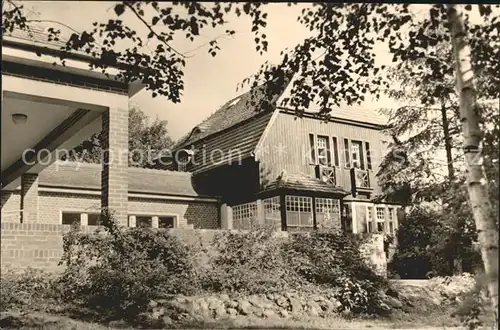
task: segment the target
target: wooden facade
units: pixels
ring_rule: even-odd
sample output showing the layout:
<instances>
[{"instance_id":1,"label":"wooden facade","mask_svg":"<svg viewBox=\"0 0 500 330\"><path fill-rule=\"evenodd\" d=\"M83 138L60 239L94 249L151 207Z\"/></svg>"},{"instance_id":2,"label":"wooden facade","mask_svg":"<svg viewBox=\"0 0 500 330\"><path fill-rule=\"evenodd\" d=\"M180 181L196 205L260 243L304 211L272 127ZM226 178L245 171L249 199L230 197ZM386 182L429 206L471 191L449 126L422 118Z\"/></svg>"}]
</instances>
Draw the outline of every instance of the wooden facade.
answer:
<instances>
[{"instance_id":1,"label":"wooden facade","mask_svg":"<svg viewBox=\"0 0 500 330\"><path fill-rule=\"evenodd\" d=\"M381 127L369 124L332 121L326 122L316 118L306 117L299 118L290 113L282 111L272 123L260 147L256 152L256 156L260 163L261 182L269 182L273 180L284 170L293 173L301 173L315 177L317 162L311 159L311 135L315 137L320 136L328 137L330 146L331 158L332 165L335 169L337 185L349 191L352 191L351 168L352 159L346 159L344 142L346 138L350 149L353 141L361 141L363 148L363 156L362 163L369 176L370 187L367 191L368 195L359 194L358 198L372 197L380 192L376 176L380 162L385 152L382 138ZM366 143L369 143L369 157L366 151ZM336 138L337 148L333 148L334 138Z\"/></svg>"}]
</instances>

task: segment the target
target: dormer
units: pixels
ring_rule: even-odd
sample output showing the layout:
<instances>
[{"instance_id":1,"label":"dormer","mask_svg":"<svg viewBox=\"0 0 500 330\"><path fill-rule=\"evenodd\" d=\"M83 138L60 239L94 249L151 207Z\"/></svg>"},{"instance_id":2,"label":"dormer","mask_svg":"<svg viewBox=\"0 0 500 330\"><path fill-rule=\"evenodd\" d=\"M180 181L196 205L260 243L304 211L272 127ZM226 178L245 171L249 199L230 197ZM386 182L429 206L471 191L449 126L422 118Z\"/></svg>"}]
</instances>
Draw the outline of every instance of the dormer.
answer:
<instances>
[{"instance_id":1,"label":"dormer","mask_svg":"<svg viewBox=\"0 0 500 330\"><path fill-rule=\"evenodd\" d=\"M188 170L188 166L190 162L192 162L194 155L194 150L192 149L181 149L176 152L175 156L175 160L176 166L178 171L185 172Z\"/></svg>"}]
</instances>

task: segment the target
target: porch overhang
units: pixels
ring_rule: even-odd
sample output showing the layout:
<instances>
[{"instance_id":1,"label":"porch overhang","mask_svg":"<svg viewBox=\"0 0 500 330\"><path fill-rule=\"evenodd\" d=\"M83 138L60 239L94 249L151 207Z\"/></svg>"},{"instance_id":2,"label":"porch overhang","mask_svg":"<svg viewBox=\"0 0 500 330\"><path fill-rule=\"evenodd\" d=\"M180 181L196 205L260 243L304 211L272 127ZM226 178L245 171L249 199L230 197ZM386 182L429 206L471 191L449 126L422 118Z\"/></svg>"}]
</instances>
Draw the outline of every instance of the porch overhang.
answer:
<instances>
[{"instance_id":1,"label":"porch overhang","mask_svg":"<svg viewBox=\"0 0 500 330\"><path fill-rule=\"evenodd\" d=\"M259 196L263 198L285 194L318 197L324 197L328 198L335 197L341 199L351 194L350 192L340 187L322 181L316 178L314 178L301 174L289 174L284 171L281 174L276 180L272 182L259 192Z\"/></svg>"}]
</instances>

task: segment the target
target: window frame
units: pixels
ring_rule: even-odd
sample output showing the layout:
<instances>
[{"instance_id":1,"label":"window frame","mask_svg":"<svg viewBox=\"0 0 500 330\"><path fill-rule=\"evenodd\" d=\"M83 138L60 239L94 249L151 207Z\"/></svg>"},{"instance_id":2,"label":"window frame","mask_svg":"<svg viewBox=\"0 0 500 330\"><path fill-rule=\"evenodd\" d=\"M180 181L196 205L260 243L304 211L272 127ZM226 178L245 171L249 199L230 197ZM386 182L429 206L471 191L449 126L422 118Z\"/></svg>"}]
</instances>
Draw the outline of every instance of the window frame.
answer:
<instances>
[{"instance_id":1,"label":"window frame","mask_svg":"<svg viewBox=\"0 0 500 330\"><path fill-rule=\"evenodd\" d=\"M365 155L363 145L363 141L359 140L351 140L350 143L351 149L350 147L350 152L352 167L362 169L360 170L365 170ZM356 154L354 150L354 146L358 146L359 148L357 153ZM359 167L355 167L355 163L359 163ZM356 155L358 159L354 160L354 155Z\"/></svg>"},{"instance_id":2,"label":"window frame","mask_svg":"<svg viewBox=\"0 0 500 330\"><path fill-rule=\"evenodd\" d=\"M329 167L340 167L340 163L338 141L338 137L336 136L312 133L309 133L309 144L308 157L310 165L319 165ZM326 151L326 164L320 164L320 149L319 144L320 138L324 138L326 142L326 148L324 148Z\"/></svg>"},{"instance_id":3,"label":"window frame","mask_svg":"<svg viewBox=\"0 0 500 330\"><path fill-rule=\"evenodd\" d=\"M59 224L63 225L67 225L63 223L63 213L79 213L80 215L80 226L89 226L88 223L84 225L82 223L83 217L84 215L95 214L101 214L101 211L94 208L80 209L82 208L64 208L59 210ZM92 225L90 226L94 226L96 225Z\"/></svg>"},{"instance_id":4,"label":"window frame","mask_svg":"<svg viewBox=\"0 0 500 330\"><path fill-rule=\"evenodd\" d=\"M314 228L314 207L313 198L309 196L289 195L285 195L285 212L287 213L286 220L286 225L288 229L288 227L307 228ZM287 212L299 212L299 224L289 224L289 217ZM309 214L312 220L311 224L304 224L300 223L301 214ZM301 211L300 208L303 207L302 202L305 201L309 201L309 211ZM289 209L289 199L295 199L291 205L294 206L293 209ZM296 208L298 210L293 210Z\"/></svg>"},{"instance_id":5,"label":"window frame","mask_svg":"<svg viewBox=\"0 0 500 330\"><path fill-rule=\"evenodd\" d=\"M180 226L180 215L176 213L161 213L141 212L132 212L127 214L128 223L130 228L130 217L135 217L135 227L132 228L137 228L137 217L150 217L151 219L151 226L150 228L158 229L162 229L164 228L159 228L159 218L162 217L173 217L174 219L174 227L172 228L179 228ZM155 228L155 223L154 218L156 217L158 221L157 220L156 227Z\"/></svg>"}]
</instances>

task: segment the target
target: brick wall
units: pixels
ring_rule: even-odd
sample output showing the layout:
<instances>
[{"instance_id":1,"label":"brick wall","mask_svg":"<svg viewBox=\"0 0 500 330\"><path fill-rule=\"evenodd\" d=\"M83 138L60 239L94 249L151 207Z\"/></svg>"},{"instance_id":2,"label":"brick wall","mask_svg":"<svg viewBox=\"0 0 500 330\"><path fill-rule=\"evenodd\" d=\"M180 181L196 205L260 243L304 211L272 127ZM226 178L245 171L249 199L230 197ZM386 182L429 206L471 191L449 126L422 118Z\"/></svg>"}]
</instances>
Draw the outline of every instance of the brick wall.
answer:
<instances>
[{"instance_id":1,"label":"brick wall","mask_svg":"<svg viewBox=\"0 0 500 330\"><path fill-rule=\"evenodd\" d=\"M218 210L219 206L215 203L197 202L188 201L184 202L180 201L134 198L129 198L128 205L128 214L134 215L134 213L156 215L177 215L179 218L179 227L190 227L204 229L220 229L220 224ZM100 196L96 195L81 195L64 193L46 192L40 192L39 199L40 208L39 213L39 222L50 224L61 224L60 213L64 211L98 212L100 209Z\"/></svg>"},{"instance_id":2,"label":"brick wall","mask_svg":"<svg viewBox=\"0 0 500 330\"><path fill-rule=\"evenodd\" d=\"M70 230L70 225L15 223L5 223L1 222L1 269L12 268L40 268L50 271L61 271L63 266L57 266L63 254L63 235ZM200 246L204 248L210 248L212 239L219 230L193 229L172 229L171 233L176 236L185 244L189 246ZM91 226L86 227L80 227L83 232L93 232L97 227Z\"/></svg>"},{"instance_id":3,"label":"brick wall","mask_svg":"<svg viewBox=\"0 0 500 330\"><path fill-rule=\"evenodd\" d=\"M20 191L1 191L1 221L4 222L16 222L16 223L20 222L20 214L18 211L21 209L20 204L21 197L20 196Z\"/></svg>"},{"instance_id":4,"label":"brick wall","mask_svg":"<svg viewBox=\"0 0 500 330\"><path fill-rule=\"evenodd\" d=\"M25 268L31 267L34 268L43 268L50 271L59 270L58 263L62 256L63 250L62 241L63 233L69 231L70 225L59 225L32 223L5 223L1 222L1 269L8 267ZM81 230L88 231L93 230L90 226Z\"/></svg>"},{"instance_id":5,"label":"brick wall","mask_svg":"<svg viewBox=\"0 0 500 330\"><path fill-rule=\"evenodd\" d=\"M195 228L214 229L220 229L220 222L218 214L219 210L219 206L215 203L169 201L152 199L129 198L128 209L128 213L132 215L134 212L143 213L153 213L150 215L178 215L179 219L179 227L186 227L191 225Z\"/></svg>"}]
</instances>

